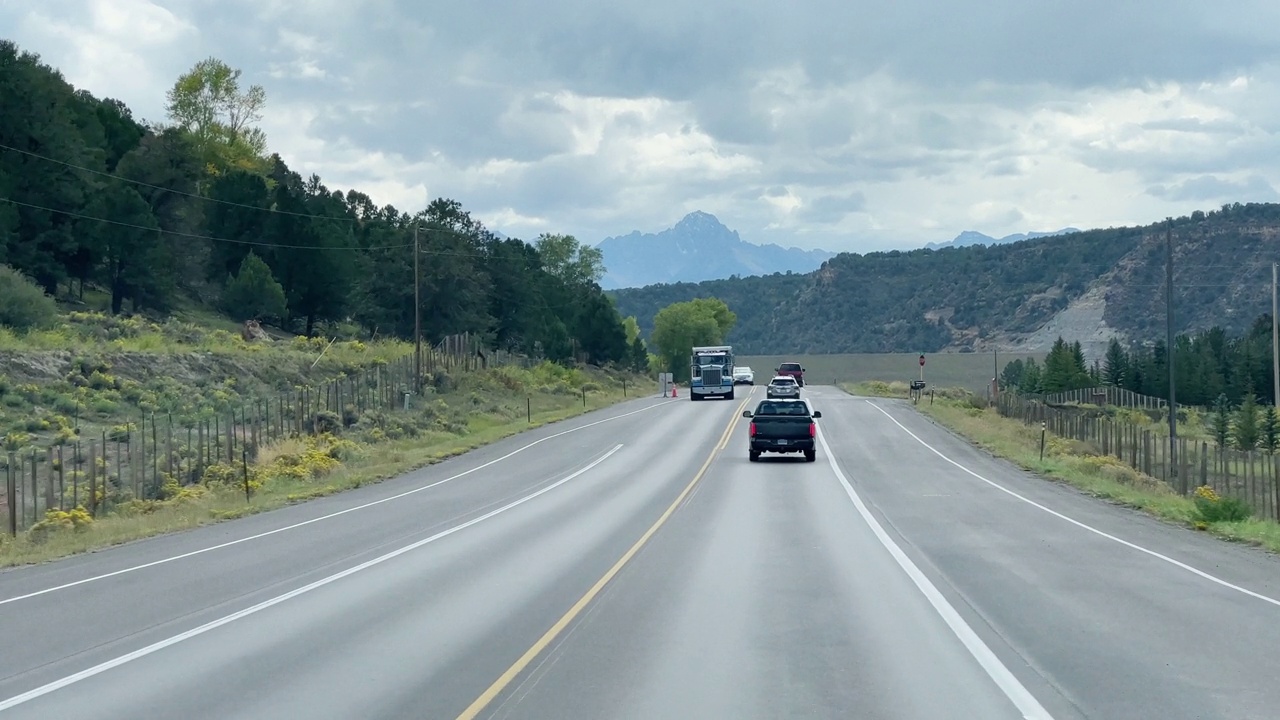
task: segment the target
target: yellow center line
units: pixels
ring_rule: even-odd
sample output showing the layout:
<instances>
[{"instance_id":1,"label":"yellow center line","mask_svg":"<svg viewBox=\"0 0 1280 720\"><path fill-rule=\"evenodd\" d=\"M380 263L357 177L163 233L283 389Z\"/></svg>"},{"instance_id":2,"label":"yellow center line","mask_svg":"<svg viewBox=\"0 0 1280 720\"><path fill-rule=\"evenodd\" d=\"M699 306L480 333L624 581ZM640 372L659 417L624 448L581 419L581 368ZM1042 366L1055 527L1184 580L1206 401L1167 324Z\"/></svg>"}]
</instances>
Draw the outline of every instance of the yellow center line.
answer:
<instances>
[{"instance_id":1,"label":"yellow center line","mask_svg":"<svg viewBox=\"0 0 1280 720\"><path fill-rule=\"evenodd\" d=\"M750 400L750 393L738 406L718 442L693 478L672 503L638 540L570 609L485 691L458 716L457 720L473 720L571 623L649 540L676 510L706 473L719 452L723 449L741 417L741 412Z\"/></svg>"}]
</instances>

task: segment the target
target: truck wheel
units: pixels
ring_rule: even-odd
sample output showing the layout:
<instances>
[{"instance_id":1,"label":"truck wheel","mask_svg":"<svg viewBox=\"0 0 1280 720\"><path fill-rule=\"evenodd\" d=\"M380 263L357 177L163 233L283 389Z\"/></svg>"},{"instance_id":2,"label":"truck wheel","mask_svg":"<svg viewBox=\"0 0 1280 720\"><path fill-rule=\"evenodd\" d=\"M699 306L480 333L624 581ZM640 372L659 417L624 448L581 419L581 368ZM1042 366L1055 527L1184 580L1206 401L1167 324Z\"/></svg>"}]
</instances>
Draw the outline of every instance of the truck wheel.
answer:
<instances>
[{"instance_id":1,"label":"truck wheel","mask_svg":"<svg viewBox=\"0 0 1280 720\"><path fill-rule=\"evenodd\" d=\"M701 396L690 392L690 400L693 401L697 401L701 399Z\"/></svg>"},{"instance_id":2,"label":"truck wheel","mask_svg":"<svg viewBox=\"0 0 1280 720\"><path fill-rule=\"evenodd\" d=\"M805 450L804 452L805 462L814 462L816 459L816 450Z\"/></svg>"},{"instance_id":3,"label":"truck wheel","mask_svg":"<svg viewBox=\"0 0 1280 720\"><path fill-rule=\"evenodd\" d=\"M749 462L756 462L759 460L760 452L753 450L749 450Z\"/></svg>"},{"instance_id":4,"label":"truck wheel","mask_svg":"<svg viewBox=\"0 0 1280 720\"><path fill-rule=\"evenodd\" d=\"M726 396L728 400L734 400L735 396L735 392L731 389L727 395L728 396Z\"/></svg>"}]
</instances>

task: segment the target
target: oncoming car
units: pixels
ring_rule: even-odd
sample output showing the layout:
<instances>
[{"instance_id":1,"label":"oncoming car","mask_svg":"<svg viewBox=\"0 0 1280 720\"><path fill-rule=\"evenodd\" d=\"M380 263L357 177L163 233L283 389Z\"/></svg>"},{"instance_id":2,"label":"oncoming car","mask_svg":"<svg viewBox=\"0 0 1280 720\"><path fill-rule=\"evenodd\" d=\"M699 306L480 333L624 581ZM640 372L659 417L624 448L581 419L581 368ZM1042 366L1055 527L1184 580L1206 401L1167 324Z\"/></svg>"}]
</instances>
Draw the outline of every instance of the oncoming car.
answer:
<instances>
[{"instance_id":1,"label":"oncoming car","mask_svg":"<svg viewBox=\"0 0 1280 720\"><path fill-rule=\"evenodd\" d=\"M735 366L733 370L733 381L735 385L740 384L754 385L754 374L751 368L746 366Z\"/></svg>"},{"instance_id":2,"label":"oncoming car","mask_svg":"<svg viewBox=\"0 0 1280 720\"><path fill-rule=\"evenodd\" d=\"M778 398L794 398L798 399L800 396L800 387L794 378L787 376L777 376L771 380L767 388L766 393L767 398L771 399Z\"/></svg>"}]
</instances>

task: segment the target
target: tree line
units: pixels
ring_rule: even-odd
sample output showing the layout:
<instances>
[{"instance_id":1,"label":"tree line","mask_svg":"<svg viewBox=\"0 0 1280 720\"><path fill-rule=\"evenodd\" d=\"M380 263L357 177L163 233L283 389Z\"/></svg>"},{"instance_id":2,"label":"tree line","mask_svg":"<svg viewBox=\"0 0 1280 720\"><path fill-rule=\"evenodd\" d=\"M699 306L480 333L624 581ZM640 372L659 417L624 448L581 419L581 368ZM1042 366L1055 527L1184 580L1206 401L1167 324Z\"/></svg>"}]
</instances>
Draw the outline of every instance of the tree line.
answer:
<instances>
[{"instance_id":1,"label":"tree line","mask_svg":"<svg viewBox=\"0 0 1280 720\"><path fill-rule=\"evenodd\" d=\"M495 236L453 199L440 198L414 213L377 204L365 193L331 189L315 174L303 175L267 149L266 137L255 125L267 100L261 86L241 87L240 72L211 57L176 80L166 99L167 123L140 123L124 103L72 87L59 72L7 40L0 43L0 263L12 267L53 297L84 300L86 287L108 293L111 312L168 313L185 300L209 304L241 320L252 318L311 336L323 325L354 321L369 335L414 337L415 242L419 249L422 334L427 342L467 331L484 339L489 346L559 361L574 359L647 368L648 353L634 320L626 321L598 285L604 271L601 253L568 235L544 234L532 242Z\"/></svg>"},{"instance_id":2,"label":"tree line","mask_svg":"<svg viewBox=\"0 0 1280 720\"><path fill-rule=\"evenodd\" d=\"M1246 332L1234 336L1221 327L1175 336L1174 368L1178 404L1211 407L1225 402L1228 407L1238 407L1248 401L1270 403L1274 395L1270 314L1258 316ZM1115 338L1111 340L1103 358L1087 367L1079 342L1068 343L1059 337L1041 365L1033 359L1011 361L1001 373L1001 385L1027 393L1049 393L1106 385L1127 389L1140 394L1168 399L1169 386L1168 344L1161 341L1127 347Z\"/></svg>"}]
</instances>

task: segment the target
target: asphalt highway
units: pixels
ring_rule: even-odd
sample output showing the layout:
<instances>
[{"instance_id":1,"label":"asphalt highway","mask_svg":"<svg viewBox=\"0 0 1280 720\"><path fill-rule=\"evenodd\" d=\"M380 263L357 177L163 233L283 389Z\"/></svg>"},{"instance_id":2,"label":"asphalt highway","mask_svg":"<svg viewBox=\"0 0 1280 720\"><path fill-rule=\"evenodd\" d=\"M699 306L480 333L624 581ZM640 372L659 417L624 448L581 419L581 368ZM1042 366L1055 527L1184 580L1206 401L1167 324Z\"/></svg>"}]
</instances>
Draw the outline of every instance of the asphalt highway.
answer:
<instances>
[{"instance_id":1,"label":"asphalt highway","mask_svg":"<svg viewBox=\"0 0 1280 720\"><path fill-rule=\"evenodd\" d=\"M1280 686L1273 679L1280 639L1280 562L1271 556L1164 524L1028 475L961 442L901 402L850 397L832 387L809 387L803 393L822 414L817 463L783 455L747 462L745 409L764 397L760 388L733 401L646 398L539 429L391 481L272 512L0 575L0 718L744 718L1274 718L1280 705Z\"/></svg>"}]
</instances>

